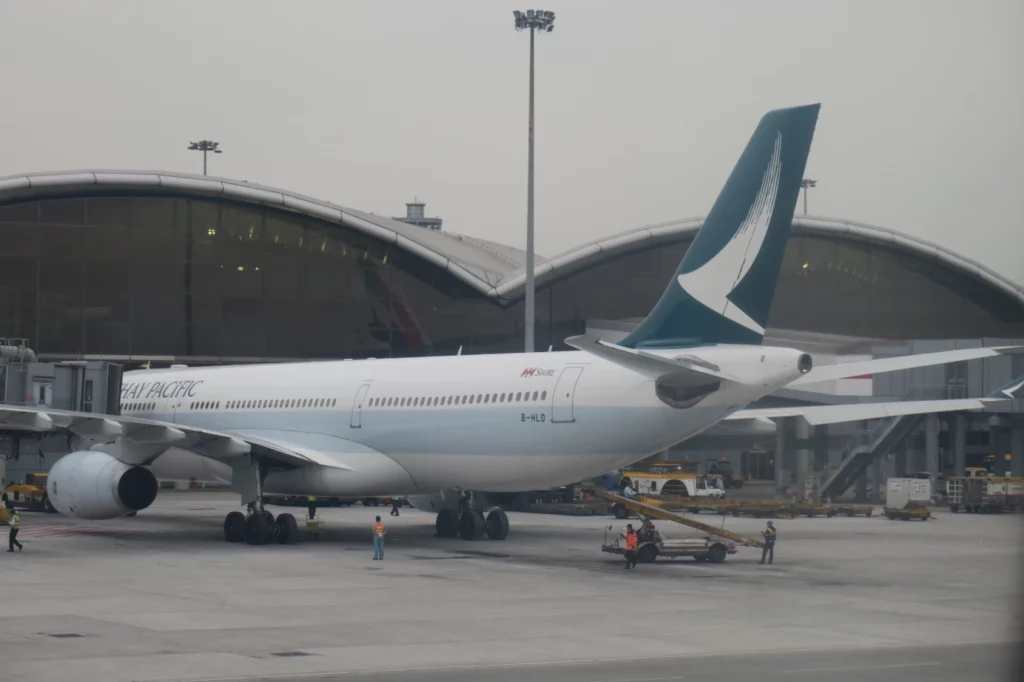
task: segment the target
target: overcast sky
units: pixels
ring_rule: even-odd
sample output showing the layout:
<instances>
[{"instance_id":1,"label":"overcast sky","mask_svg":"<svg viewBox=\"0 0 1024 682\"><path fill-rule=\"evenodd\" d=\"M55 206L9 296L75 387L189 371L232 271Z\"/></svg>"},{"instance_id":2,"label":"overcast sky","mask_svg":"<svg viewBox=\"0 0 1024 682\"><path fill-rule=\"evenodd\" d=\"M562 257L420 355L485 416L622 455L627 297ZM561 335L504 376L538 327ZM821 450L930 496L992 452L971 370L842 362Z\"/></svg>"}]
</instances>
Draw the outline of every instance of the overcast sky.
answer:
<instances>
[{"instance_id":1,"label":"overcast sky","mask_svg":"<svg viewBox=\"0 0 1024 682\"><path fill-rule=\"evenodd\" d=\"M810 195L810 213L881 225L937 242L1024 284L1024 4L1019 0L838 0L729 2L553 0L542 6L557 13L555 32L538 36L537 115L537 251L550 256L588 240L638 226L706 213L762 113L772 108L821 101L822 109L807 173L820 184ZM405 202L417 197L453 231L521 246L525 243L528 36L514 32L511 10L529 6L482 0L282 2L276 1L0 0L0 175L81 168L124 168L201 172L201 156L185 149L190 139L219 140L225 153L210 159L210 174L264 183L380 214L403 215Z\"/></svg>"}]
</instances>

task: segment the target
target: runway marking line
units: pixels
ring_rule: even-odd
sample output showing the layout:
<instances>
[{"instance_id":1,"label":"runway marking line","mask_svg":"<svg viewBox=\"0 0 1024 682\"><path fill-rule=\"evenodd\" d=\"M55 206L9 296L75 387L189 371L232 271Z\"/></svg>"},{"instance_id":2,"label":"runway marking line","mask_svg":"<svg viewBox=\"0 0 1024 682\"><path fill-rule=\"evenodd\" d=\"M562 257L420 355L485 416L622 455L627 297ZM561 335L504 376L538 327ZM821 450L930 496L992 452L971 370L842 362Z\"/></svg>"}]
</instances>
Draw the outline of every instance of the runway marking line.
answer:
<instances>
[{"instance_id":1,"label":"runway marking line","mask_svg":"<svg viewBox=\"0 0 1024 682\"><path fill-rule=\"evenodd\" d=\"M780 671L785 674L794 673L834 672L845 671L853 671L877 669L909 668L912 667L930 667L942 665L938 662L921 662L917 663L911 663L878 665L856 666L821 668L786 670Z\"/></svg>"}]
</instances>

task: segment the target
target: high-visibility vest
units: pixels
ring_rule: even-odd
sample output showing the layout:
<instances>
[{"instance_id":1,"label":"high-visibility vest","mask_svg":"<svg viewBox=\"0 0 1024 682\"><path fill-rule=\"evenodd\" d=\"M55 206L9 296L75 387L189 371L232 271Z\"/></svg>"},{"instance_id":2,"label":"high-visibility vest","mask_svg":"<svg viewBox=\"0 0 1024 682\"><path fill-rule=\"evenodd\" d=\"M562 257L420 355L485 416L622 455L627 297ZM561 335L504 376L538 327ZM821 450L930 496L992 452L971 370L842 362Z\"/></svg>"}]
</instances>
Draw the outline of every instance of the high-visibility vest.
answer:
<instances>
[{"instance_id":1,"label":"high-visibility vest","mask_svg":"<svg viewBox=\"0 0 1024 682\"><path fill-rule=\"evenodd\" d=\"M375 523L373 527L374 534L377 536L383 536L385 533L385 527L383 523Z\"/></svg>"},{"instance_id":2,"label":"high-visibility vest","mask_svg":"<svg viewBox=\"0 0 1024 682\"><path fill-rule=\"evenodd\" d=\"M10 523L10 527L13 529L18 529L20 525L20 516L16 513L11 516Z\"/></svg>"},{"instance_id":3,"label":"high-visibility vest","mask_svg":"<svg viewBox=\"0 0 1024 682\"><path fill-rule=\"evenodd\" d=\"M626 550L629 551L636 550L638 546L638 540L637 536L635 532L630 532L625 534L625 542Z\"/></svg>"},{"instance_id":4,"label":"high-visibility vest","mask_svg":"<svg viewBox=\"0 0 1024 682\"><path fill-rule=\"evenodd\" d=\"M316 497L314 496L308 496L307 499L307 501L311 503L316 501Z\"/></svg>"}]
</instances>

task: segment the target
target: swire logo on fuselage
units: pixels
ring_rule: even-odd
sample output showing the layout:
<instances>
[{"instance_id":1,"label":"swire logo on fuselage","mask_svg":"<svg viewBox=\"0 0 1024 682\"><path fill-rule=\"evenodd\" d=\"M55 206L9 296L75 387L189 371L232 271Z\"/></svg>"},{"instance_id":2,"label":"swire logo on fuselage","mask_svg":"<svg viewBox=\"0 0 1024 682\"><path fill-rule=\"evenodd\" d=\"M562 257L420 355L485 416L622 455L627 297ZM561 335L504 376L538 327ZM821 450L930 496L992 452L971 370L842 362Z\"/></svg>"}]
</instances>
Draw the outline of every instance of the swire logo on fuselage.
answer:
<instances>
[{"instance_id":1,"label":"swire logo on fuselage","mask_svg":"<svg viewBox=\"0 0 1024 682\"><path fill-rule=\"evenodd\" d=\"M533 367L535 368L526 368L522 371L520 376L521 378L534 377L550 377L555 375L555 369L543 369Z\"/></svg>"}]
</instances>

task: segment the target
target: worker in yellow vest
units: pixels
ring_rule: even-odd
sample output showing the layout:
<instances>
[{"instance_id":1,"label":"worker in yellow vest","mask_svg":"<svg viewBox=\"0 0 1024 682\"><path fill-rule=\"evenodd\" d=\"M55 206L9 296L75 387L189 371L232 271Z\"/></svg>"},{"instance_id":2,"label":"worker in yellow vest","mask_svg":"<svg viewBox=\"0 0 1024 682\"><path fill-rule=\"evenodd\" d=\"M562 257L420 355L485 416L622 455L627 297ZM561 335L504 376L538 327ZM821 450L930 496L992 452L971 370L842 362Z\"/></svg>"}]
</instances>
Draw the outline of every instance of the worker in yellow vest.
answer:
<instances>
[{"instance_id":1,"label":"worker in yellow vest","mask_svg":"<svg viewBox=\"0 0 1024 682\"><path fill-rule=\"evenodd\" d=\"M20 552L23 548L21 543L17 541L16 537L19 531L20 525L20 517L16 510L11 513L8 523L10 527L9 538L9 552L13 552L16 545Z\"/></svg>"},{"instance_id":2,"label":"worker in yellow vest","mask_svg":"<svg viewBox=\"0 0 1024 682\"><path fill-rule=\"evenodd\" d=\"M313 520L315 516L317 507L317 498L311 495L307 497L308 515L308 519Z\"/></svg>"},{"instance_id":3,"label":"worker in yellow vest","mask_svg":"<svg viewBox=\"0 0 1024 682\"><path fill-rule=\"evenodd\" d=\"M376 521L373 525L373 543L374 551L373 560L384 560L384 537L386 532L385 527L381 520L381 516L377 516Z\"/></svg>"}]
</instances>

